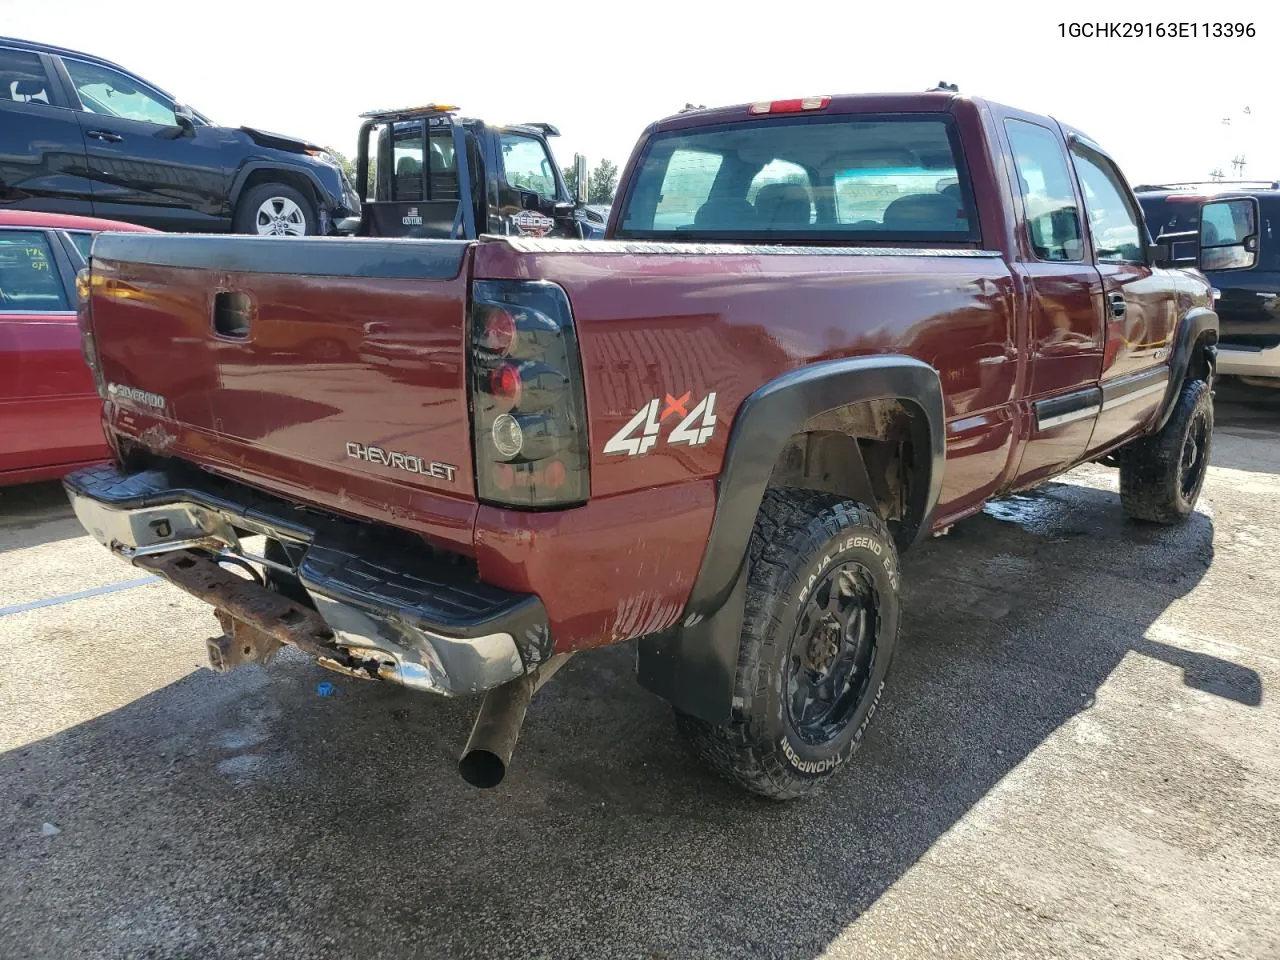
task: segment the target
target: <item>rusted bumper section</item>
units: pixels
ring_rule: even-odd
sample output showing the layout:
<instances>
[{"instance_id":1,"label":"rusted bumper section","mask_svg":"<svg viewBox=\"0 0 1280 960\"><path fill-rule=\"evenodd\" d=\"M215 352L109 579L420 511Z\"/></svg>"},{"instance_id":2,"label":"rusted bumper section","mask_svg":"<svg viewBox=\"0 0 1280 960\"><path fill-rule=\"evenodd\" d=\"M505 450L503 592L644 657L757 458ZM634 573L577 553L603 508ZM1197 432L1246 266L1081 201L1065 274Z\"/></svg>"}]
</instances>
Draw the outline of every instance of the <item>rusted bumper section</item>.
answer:
<instances>
[{"instance_id":1,"label":"rusted bumper section","mask_svg":"<svg viewBox=\"0 0 1280 960\"><path fill-rule=\"evenodd\" d=\"M150 571L213 606L225 635L211 640L211 662L224 669L248 662L266 661L282 645L291 645L324 661L331 661L345 672L377 675L374 661L357 660L334 644L334 635L327 623L317 612L257 583L228 571L206 555L192 549L138 557L133 565Z\"/></svg>"},{"instance_id":2,"label":"rusted bumper section","mask_svg":"<svg viewBox=\"0 0 1280 960\"><path fill-rule=\"evenodd\" d=\"M378 533L372 526L307 510L259 491L192 471L155 469L127 474L107 465L73 473L63 481L79 521L97 539L120 557L150 570L214 606L228 634L222 650L211 650L215 663L265 659L276 642L293 645L319 658L322 665L358 676L374 676L412 688L452 696L484 692L533 671L552 654L545 609L537 596L513 593L483 583L453 559ZM222 568L216 560L275 569L297 579L311 604L298 603ZM289 559L285 564L247 551L241 541L258 534L278 542ZM234 643L238 629L245 643Z\"/></svg>"}]
</instances>

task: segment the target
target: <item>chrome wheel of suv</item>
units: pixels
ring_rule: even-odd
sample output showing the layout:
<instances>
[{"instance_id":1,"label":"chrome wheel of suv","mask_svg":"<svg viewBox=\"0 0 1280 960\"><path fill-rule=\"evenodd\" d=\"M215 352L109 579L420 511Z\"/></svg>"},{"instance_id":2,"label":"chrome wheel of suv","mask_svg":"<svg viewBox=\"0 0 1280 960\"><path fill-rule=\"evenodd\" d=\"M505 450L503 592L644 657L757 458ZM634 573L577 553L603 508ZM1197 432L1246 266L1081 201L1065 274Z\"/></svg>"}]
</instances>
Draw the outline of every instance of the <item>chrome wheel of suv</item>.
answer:
<instances>
[{"instance_id":1,"label":"chrome wheel of suv","mask_svg":"<svg viewBox=\"0 0 1280 960\"><path fill-rule=\"evenodd\" d=\"M306 215L297 203L285 196L270 196L259 205L255 217L255 224L258 235L291 236L303 236L307 234Z\"/></svg>"}]
</instances>

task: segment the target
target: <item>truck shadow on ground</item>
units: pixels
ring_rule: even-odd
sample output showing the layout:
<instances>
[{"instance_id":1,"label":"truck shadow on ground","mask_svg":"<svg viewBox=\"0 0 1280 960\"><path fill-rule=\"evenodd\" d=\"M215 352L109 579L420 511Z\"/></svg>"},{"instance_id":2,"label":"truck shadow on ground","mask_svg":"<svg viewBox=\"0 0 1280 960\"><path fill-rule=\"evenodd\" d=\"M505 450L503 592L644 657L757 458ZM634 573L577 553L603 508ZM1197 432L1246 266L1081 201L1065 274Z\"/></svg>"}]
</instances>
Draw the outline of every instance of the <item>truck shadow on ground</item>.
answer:
<instances>
[{"instance_id":1,"label":"truck shadow on ground","mask_svg":"<svg viewBox=\"0 0 1280 960\"><path fill-rule=\"evenodd\" d=\"M85 536L85 531L75 518L62 484L57 481L0 488L0 553Z\"/></svg>"},{"instance_id":2,"label":"truck shadow on ground","mask_svg":"<svg viewBox=\"0 0 1280 960\"><path fill-rule=\"evenodd\" d=\"M11 892L0 912L12 956L183 955L220 956L816 957L1048 736L1092 704L1096 692L1126 654L1152 655L1183 670L1183 681L1249 708L1262 700L1254 671L1147 638L1150 624L1201 580L1213 556L1213 522L1202 513L1177 530L1125 524L1114 493L1054 483L1035 493L1006 500L907 556L905 631L882 714L852 767L824 793L783 805L745 796L701 770L677 740L666 707L633 684L631 649L613 648L576 658L534 701L509 777L499 789L480 793L460 783L454 764L475 707L338 678L294 656L223 678L200 671L120 709L0 757L0 888ZM316 696L325 679L338 684L335 696ZM41 837L42 821L57 823L61 835Z\"/></svg>"}]
</instances>

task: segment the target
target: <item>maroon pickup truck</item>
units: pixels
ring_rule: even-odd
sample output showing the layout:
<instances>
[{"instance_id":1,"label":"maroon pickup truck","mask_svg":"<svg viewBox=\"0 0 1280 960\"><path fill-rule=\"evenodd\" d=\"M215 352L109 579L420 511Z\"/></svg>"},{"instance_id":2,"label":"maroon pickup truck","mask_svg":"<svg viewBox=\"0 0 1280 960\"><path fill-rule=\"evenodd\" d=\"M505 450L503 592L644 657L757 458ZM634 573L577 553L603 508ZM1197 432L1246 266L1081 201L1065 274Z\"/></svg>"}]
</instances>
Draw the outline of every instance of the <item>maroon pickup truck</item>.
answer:
<instances>
[{"instance_id":1,"label":"maroon pickup truck","mask_svg":"<svg viewBox=\"0 0 1280 960\"><path fill-rule=\"evenodd\" d=\"M974 98L933 91L914 95L818 97L687 112L649 127L630 158L603 242L492 235L476 241L308 239L105 234L97 239L80 314L86 357L99 384L114 465L73 474L65 483L83 526L114 552L211 602L225 633L208 643L215 668L267 660L282 643L296 645L333 670L445 695L486 694L460 768L469 782L488 787L502 779L532 692L574 651L635 640L640 684L672 702L679 726L708 763L749 789L778 798L801 795L843 766L859 745L881 698L900 626L899 552L1001 497L1091 460L1118 466L1124 511L1138 521L1178 523L1194 510L1210 454L1216 322L1212 289L1198 271L1171 268L1167 245L1153 244L1130 187L1097 143L1059 122Z\"/></svg>"}]
</instances>

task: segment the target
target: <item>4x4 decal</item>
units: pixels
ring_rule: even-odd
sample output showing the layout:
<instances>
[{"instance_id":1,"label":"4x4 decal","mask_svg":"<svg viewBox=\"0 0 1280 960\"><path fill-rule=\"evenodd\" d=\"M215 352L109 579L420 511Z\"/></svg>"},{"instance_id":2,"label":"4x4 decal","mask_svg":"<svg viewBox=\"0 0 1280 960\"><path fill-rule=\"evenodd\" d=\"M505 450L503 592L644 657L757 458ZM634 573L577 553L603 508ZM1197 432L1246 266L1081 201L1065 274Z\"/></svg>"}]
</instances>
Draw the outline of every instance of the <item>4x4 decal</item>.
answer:
<instances>
[{"instance_id":1,"label":"4x4 decal","mask_svg":"<svg viewBox=\"0 0 1280 960\"><path fill-rule=\"evenodd\" d=\"M706 443L712 436L716 425L715 408L716 392L710 392L690 410L688 407L692 394L686 391L679 399L666 394L664 401L654 398L640 408L628 422L606 442L602 452L609 454L641 455L648 452L659 440L661 425L672 415L682 417L667 438L667 443L697 446ZM661 404L662 408L661 417L658 413Z\"/></svg>"}]
</instances>

